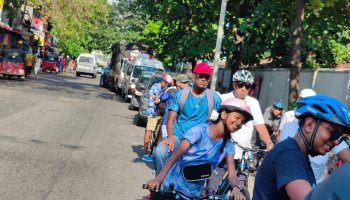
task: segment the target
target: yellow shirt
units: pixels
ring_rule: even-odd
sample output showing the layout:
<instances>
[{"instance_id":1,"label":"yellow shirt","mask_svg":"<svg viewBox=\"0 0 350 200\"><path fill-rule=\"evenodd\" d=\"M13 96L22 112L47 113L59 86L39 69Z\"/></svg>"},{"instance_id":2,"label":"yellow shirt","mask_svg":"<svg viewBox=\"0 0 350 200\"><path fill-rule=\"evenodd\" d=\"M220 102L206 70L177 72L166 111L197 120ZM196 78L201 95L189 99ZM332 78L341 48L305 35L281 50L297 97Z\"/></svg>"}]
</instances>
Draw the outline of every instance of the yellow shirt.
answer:
<instances>
[{"instance_id":1,"label":"yellow shirt","mask_svg":"<svg viewBox=\"0 0 350 200\"><path fill-rule=\"evenodd\" d=\"M33 65L34 59L33 55L29 53L29 54L26 55L25 60L25 66L28 67L32 67Z\"/></svg>"}]
</instances>

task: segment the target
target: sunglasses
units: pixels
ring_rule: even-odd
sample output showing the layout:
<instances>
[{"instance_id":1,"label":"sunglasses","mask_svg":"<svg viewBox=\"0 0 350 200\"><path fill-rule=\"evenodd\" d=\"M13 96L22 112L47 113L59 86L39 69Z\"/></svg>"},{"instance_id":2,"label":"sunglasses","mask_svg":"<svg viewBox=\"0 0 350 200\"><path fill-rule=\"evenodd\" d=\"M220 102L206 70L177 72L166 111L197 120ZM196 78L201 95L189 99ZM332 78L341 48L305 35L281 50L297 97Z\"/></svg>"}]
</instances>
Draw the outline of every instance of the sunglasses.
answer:
<instances>
[{"instance_id":1,"label":"sunglasses","mask_svg":"<svg viewBox=\"0 0 350 200\"><path fill-rule=\"evenodd\" d=\"M253 88L253 85L251 84L246 84L248 83L238 81L237 83L236 81L236 86L237 84L238 88L240 88L244 87L248 90Z\"/></svg>"},{"instance_id":2,"label":"sunglasses","mask_svg":"<svg viewBox=\"0 0 350 200\"><path fill-rule=\"evenodd\" d=\"M344 140L343 135L343 133L338 130L331 130L331 128L324 125L323 124L321 121L320 125L325 128L331 133L331 137L328 139L331 141L342 141Z\"/></svg>"},{"instance_id":3,"label":"sunglasses","mask_svg":"<svg viewBox=\"0 0 350 200\"><path fill-rule=\"evenodd\" d=\"M199 79L203 79L203 78L207 81L209 81L211 77L209 74L195 74L196 78Z\"/></svg>"}]
</instances>

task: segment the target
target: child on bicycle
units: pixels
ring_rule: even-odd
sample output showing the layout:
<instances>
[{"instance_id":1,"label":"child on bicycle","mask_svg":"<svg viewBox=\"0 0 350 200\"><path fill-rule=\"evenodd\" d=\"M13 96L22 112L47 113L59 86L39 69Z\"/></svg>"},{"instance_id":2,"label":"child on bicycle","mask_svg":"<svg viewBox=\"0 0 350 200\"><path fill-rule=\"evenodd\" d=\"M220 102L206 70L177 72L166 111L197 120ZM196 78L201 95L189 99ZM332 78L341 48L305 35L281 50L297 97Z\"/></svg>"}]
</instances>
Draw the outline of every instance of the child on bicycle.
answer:
<instances>
[{"instance_id":1,"label":"child on bicycle","mask_svg":"<svg viewBox=\"0 0 350 200\"><path fill-rule=\"evenodd\" d=\"M244 198L239 186L237 186L238 181L234 165L234 145L230 139L230 133L236 131L241 128L242 124L253 119L249 106L241 99L236 98L234 99L227 99L226 101L222 102L219 108L219 117L214 123L207 123L195 126L185 133L180 145L172 154L158 175L147 183L149 190L159 190L161 183L165 187L169 186L170 183L174 183L175 187L174 189L182 192L187 195L194 196L200 196L202 192L205 181L206 180L189 182L184 179L182 175L182 166L190 161L206 160L212 164L212 169L214 169L225 157L228 164L228 168L230 184L233 189L231 194L237 199L244 199Z\"/></svg>"}]
</instances>

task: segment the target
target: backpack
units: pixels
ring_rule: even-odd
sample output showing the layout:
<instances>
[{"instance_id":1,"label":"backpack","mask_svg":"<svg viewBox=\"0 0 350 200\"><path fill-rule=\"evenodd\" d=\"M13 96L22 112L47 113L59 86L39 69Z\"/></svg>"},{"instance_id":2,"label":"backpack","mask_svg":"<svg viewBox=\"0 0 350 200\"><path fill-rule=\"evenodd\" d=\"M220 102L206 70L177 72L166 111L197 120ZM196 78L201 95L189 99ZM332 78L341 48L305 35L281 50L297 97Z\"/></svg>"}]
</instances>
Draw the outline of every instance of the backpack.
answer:
<instances>
[{"instance_id":1,"label":"backpack","mask_svg":"<svg viewBox=\"0 0 350 200\"><path fill-rule=\"evenodd\" d=\"M192 87L186 87L188 88L184 88L182 93L180 97L179 104L179 113L181 113L183 109L183 108L188 96L192 89ZM208 120L209 120L213 110L213 107L214 99L212 90L208 89L206 89L206 95L208 103Z\"/></svg>"},{"instance_id":2,"label":"backpack","mask_svg":"<svg viewBox=\"0 0 350 200\"><path fill-rule=\"evenodd\" d=\"M157 106L156 111L156 115L159 116L163 116L165 114L166 102L167 101L161 100L163 96L167 94L168 93L172 93L170 94L174 95L176 91L176 87L168 87L165 91L160 97L160 101L158 105Z\"/></svg>"}]
</instances>

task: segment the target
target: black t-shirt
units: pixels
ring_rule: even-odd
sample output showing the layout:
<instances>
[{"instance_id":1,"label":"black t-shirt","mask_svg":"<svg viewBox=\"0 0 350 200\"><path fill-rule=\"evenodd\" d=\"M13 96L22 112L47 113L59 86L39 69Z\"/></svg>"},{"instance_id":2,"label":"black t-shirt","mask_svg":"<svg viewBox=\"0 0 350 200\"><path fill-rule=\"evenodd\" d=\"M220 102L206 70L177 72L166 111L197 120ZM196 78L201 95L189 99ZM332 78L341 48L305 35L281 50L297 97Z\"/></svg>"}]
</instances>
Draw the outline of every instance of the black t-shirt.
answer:
<instances>
[{"instance_id":1,"label":"black t-shirt","mask_svg":"<svg viewBox=\"0 0 350 200\"><path fill-rule=\"evenodd\" d=\"M254 188L253 195L253 200L273 200L290 199L287 194L285 190L285 185L290 182L296 180L300 179L305 180L309 182L312 188L316 186L316 182L309 160L308 156L305 156L302 152L296 141L292 138L289 138L279 143L268 153L264 159L262 164L256 175Z\"/></svg>"}]
</instances>

